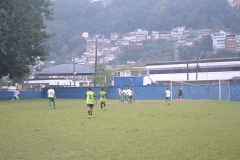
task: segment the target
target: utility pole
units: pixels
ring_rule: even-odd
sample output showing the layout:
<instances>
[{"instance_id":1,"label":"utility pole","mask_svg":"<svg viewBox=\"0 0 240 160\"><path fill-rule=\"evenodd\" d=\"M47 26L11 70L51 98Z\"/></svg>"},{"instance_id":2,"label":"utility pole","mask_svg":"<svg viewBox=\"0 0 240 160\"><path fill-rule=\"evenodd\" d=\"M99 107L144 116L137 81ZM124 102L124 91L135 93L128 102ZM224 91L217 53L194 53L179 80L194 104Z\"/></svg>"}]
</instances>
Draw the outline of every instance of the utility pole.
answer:
<instances>
[{"instance_id":1,"label":"utility pole","mask_svg":"<svg viewBox=\"0 0 240 160\"><path fill-rule=\"evenodd\" d=\"M175 57L175 61L178 61L179 59L179 51L178 42L176 41L174 41L174 47Z\"/></svg>"},{"instance_id":2,"label":"utility pole","mask_svg":"<svg viewBox=\"0 0 240 160\"><path fill-rule=\"evenodd\" d=\"M201 56L203 52L202 51L198 59L196 69L196 80L198 80L198 75L199 63Z\"/></svg>"},{"instance_id":3,"label":"utility pole","mask_svg":"<svg viewBox=\"0 0 240 160\"><path fill-rule=\"evenodd\" d=\"M188 55L188 47L187 49L187 80L189 80L189 68Z\"/></svg>"},{"instance_id":4,"label":"utility pole","mask_svg":"<svg viewBox=\"0 0 240 160\"><path fill-rule=\"evenodd\" d=\"M74 82L74 88L75 86L75 74L76 76L75 67L75 58L73 58L73 70Z\"/></svg>"},{"instance_id":5,"label":"utility pole","mask_svg":"<svg viewBox=\"0 0 240 160\"><path fill-rule=\"evenodd\" d=\"M98 41L97 40L97 36L96 38L95 51L95 76L97 73L97 45ZM96 80L94 78L94 85L96 88Z\"/></svg>"}]
</instances>

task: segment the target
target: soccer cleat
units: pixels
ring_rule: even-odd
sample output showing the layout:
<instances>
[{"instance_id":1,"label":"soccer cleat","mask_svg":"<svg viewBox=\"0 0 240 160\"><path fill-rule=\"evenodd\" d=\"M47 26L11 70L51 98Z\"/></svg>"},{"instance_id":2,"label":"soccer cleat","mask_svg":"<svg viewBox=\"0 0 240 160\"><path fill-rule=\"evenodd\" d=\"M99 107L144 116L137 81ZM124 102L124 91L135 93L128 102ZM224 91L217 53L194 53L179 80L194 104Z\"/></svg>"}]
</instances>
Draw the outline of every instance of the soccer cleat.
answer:
<instances>
[{"instance_id":1,"label":"soccer cleat","mask_svg":"<svg viewBox=\"0 0 240 160\"><path fill-rule=\"evenodd\" d=\"M88 118L92 118L93 117L89 115Z\"/></svg>"},{"instance_id":2,"label":"soccer cleat","mask_svg":"<svg viewBox=\"0 0 240 160\"><path fill-rule=\"evenodd\" d=\"M104 109L105 110L106 110L105 106Z\"/></svg>"}]
</instances>

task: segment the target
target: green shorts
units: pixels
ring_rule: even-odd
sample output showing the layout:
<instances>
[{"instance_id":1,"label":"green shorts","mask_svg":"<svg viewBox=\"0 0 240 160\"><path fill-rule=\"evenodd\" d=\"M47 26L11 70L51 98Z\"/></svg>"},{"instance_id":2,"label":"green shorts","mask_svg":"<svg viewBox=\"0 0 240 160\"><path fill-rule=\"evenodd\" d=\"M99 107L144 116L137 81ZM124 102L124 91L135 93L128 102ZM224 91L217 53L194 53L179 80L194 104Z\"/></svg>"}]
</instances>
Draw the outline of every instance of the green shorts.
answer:
<instances>
[{"instance_id":1,"label":"green shorts","mask_svg":"<svg viewBox=\"0 0 240 160\"><path fill-rule=\"evenodd\" d=\"M166 97L166 100L170 101L171 98L170 97Z\"/></svg>"},{"instance_id":2,"label":"green shorts","mask_svg":"<svg viewBox=\"0 0 240 160\"><path fill-rule=\"evenodd\" d=\"M14 99L19 99L19 97L18 96L14 96L13 100Z\"/></svg>"},{"instance_id":3,"label":"green shorts","mask_svg":"<svg viewBox=\"0 0 240 160\"><path fill-rule=\"evenodd\" d=\"M50 102L54 102L54 97L48 97L48 99Z\"/></svg>"}]
</instances>

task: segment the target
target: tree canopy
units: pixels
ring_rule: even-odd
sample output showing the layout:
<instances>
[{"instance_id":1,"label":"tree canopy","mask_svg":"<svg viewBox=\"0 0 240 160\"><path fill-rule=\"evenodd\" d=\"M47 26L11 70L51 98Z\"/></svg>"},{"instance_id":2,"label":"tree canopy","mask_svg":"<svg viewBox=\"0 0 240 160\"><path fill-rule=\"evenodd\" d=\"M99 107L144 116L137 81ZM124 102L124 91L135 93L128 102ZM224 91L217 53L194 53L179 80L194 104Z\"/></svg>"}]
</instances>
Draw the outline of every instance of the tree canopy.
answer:
<instances>
[{"instance_id":1,"label":"tree canopy","mask_svg":"<svg viewBox=\"0 0 240 160\"><path fill-rule=\"evenodd\" d=\"M105 7L98 2L90 3L90 0L57 0L55 6L55 16L54 14L55 21L50 23L50 29L58 29L55 31L63 31L66 35L66 31L70 37L76 33L89 32L91 35L96 33L108 35L112 32L125 33L132 31L138 28L146 29L150 31L155 30L161 31L162 30L170 30L174 27L182 26L186 26L186 28L200 29L205 28L225 29L225 28L233 30L235 32L240 31L239 24L240 26L240 18L239 20L240 13L235 9L231 8L226 0L159 0L112 0L111 5Z\"/></svg>"},{"instance_id":2,"label":"tree canopy","mask_svg":"<svg viewBox=\"0 0 240 160\"><path fill-rule=\"evenodd\" d=\"M0 3L0 61L0 76L5 76L9 74L11 78L22 78L27 75L28 75L30 71L29 66L33 65L38 57L42 60L46 59L50 50L50 46L46 45L46 40L50 38L52 34L48 34L45 30L46 26L44 20L51 20L52 9L50 7L51 3L47 2L44 0L17 0L2 0Z\"/></svg>"}]
</instances>

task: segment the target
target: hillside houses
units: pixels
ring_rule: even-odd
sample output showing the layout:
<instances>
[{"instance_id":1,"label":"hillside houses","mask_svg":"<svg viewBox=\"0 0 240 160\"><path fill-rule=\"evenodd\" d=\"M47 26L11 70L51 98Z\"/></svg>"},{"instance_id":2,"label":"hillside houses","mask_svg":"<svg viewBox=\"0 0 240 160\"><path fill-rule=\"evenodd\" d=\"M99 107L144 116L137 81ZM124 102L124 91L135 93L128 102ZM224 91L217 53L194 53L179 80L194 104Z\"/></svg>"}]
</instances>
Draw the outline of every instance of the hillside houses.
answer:
<instances>
[{"instance_id":1,"label":"hillside houses","mask_svg":"<svg viewBox=\"0 0 240 160\"><path fill-rule=\"evenodd\" d=\"M90 0L91 3L97 2L101 2L101 4L105 7L109 6L110 5L112 0Z\"/></svg>"},{"instance_id":2,"label":"hillside houses","mask_svg":"<svg viewBox=\"0 0 240 160\"><path fill-rule=\"evenodd\" d=\"M122 47L127 46L131 44L135 44L139 46L143 45L143 42L146 41L152 40L152 41L161 39L169 41L175 41L175 44L180 45L190 46L193 45L194 41L199 40L209 35L212 37L213 43L213 51L215 52L220 49L224 48L228 48L234 51L240 51L240 35L236 35L236 36L221 30L215 33L211 33L211 29L203 29L199 30L187 29L183 26L184 27L178 27L174 28L170 31L152 31L151 33L143 29L138 29L134 31L124 34L115 33L111 33L109 39L102 35L93 35L91 38L87 32L82 33L82 36L87 40L86 51L79 59L80 60L76 63L91 65L92 67L95 63L95 58L100 62L108 62L114 59L123 52ZM97 54L97 58L95 57Z\"/></svg>"}]
</instances>

